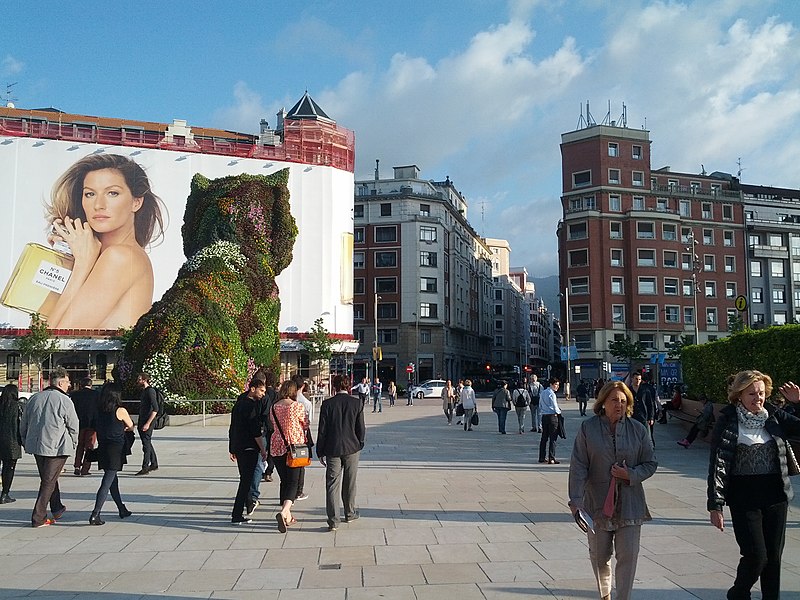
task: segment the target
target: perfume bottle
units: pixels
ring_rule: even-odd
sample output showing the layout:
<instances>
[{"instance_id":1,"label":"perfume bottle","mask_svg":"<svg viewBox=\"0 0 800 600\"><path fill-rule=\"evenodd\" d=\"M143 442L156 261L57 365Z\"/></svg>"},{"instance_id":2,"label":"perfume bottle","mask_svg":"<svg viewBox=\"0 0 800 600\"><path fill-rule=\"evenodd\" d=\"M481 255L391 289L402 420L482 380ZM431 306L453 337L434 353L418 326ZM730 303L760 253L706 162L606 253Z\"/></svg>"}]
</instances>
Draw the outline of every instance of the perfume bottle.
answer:
<instances>
[{"instance_id":1,"label":"perfume bottle","mask_svg":"<svg viewBox=\"0 0 800 600\"><path fill-rule=\"evenodd\" d=\"M3 305L21 310L28 313L39 313L43 318L47 318L64 290L72 273L74 260L66 243L58 241L52 249L36 243L27 243L0 298Z\"/></svg>"}]
</instances>

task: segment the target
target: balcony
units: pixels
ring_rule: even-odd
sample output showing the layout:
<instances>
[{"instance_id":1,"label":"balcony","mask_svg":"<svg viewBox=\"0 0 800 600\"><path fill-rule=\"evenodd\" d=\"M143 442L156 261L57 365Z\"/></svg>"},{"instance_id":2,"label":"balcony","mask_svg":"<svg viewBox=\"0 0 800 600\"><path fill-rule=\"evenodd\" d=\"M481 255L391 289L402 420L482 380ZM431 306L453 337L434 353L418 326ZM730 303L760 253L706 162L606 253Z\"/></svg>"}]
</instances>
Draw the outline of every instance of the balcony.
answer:
<instances>
[{"instance_id":1,"label":"balcony","mask_svg":"<svg viewBox=\"0 0 800 600\"><path fill-rule=\"evenodd\" d=\"M787 246L752 245L750 245L750 258L764 258L785 259L789 259L789 252Z\"/></svg>"}]
</instances>

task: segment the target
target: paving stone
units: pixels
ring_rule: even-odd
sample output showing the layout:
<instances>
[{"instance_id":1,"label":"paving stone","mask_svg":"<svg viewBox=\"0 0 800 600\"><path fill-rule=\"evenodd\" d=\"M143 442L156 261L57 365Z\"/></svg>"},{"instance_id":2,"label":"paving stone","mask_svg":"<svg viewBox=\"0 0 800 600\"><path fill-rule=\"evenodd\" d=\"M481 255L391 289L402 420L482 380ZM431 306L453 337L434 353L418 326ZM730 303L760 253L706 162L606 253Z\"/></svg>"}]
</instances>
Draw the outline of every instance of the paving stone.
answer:
<instances>
[{"instance_id":1,"label":"paving stone","mask_svg":"<svg viewBox=\"0 0 800 600\"><path fill-rule=\"evenodd\" d=\"M396 565L387 565L367 566L363 567L363 576L364 586L369 588L373 587L378 588L389 586L406 586L427 583L419 565Z\"/></svg>"},{"instance_id":2,"label":"paving stone","mask_svg":"<svg viewBox=\"0 0 800 600\"><path fill-rule=\"evenodd\" d=\"M293 589L297 588L303 570L300 566L293 568L273 568L245 569L234 586L234 591L249 590L270 590Z\"/></svg>"}]
</instances>

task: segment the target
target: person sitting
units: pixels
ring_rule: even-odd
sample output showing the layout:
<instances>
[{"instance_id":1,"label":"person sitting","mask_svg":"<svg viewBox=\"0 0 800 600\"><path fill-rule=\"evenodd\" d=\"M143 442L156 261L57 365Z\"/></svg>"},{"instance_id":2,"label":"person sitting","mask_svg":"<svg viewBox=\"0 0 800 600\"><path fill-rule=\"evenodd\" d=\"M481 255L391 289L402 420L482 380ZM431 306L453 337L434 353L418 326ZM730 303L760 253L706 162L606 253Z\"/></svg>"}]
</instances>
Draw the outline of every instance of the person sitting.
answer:
<instances>
[{"instance_id":1,"label":"person sitting","mask_svg":"<svg viewBox=\"0 0 800 600\"><path fill-rule=\"evenodd\" d=\"M714 404L705 394L701 394L700 398L703 404L702 414L698 415L687 436L676 443L688 449L694 441L700 432L705 437L711 429L715 420L714 415Z\"/></svg>"}]
</instances>

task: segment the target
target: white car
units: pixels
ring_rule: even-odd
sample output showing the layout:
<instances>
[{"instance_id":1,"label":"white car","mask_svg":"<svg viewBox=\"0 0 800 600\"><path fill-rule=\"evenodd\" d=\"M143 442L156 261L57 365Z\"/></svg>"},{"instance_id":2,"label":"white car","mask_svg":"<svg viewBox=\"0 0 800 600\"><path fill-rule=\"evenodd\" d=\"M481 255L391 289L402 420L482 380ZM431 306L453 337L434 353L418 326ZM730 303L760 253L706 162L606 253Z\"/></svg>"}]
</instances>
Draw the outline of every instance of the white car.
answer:
<instances>
[{"instance_id":1,"label":"white car","mask_svg":"<svg viewBox=\"0 0 800 600\"><path fill-rule=\"evenodd\" d=\"M420 399L426 397L433 397L440 398L442 391L446 384L446 380L428 380L409 388L408 393L411 398L416 398Z\"/></svg>"}]
</instances>

